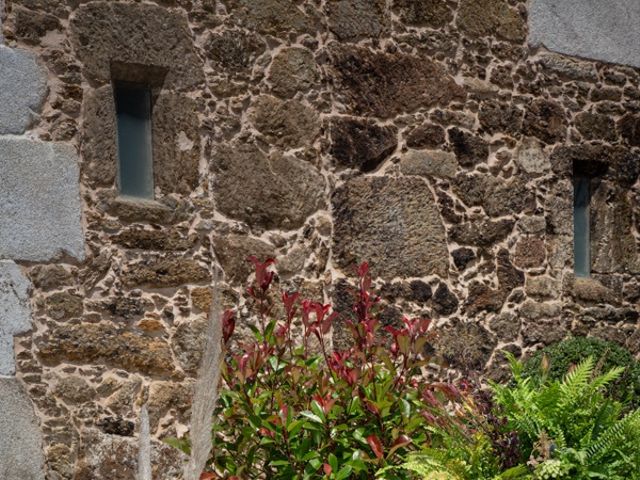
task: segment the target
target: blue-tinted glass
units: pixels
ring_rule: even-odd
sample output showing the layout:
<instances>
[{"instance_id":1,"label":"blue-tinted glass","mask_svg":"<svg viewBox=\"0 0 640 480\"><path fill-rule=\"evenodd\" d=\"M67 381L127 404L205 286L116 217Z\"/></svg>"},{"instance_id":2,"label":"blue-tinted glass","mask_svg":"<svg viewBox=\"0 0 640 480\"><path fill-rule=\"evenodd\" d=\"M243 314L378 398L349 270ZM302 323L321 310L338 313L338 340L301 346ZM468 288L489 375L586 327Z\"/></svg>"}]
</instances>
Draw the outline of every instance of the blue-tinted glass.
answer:
<instances>
[{"instance_id":1,"label":"blue-tinted glass","mask_svg":"<svg viewBox=\"0 0 640 480\"><path fill-rule=\"evenodd\" d=\"M115 85L115 96L117 123L119 171L119 190L122 195L144 198L153 198L153 167L151 133L151 93L148 88L128 85Z\"/></svg>"},{"instance_id":2,"label":"blue-tinted glass","mask_svg":"<svg viewBox=\"0 0 640 480\"><path fill-rule=\"evenodd\" d=\"M591 272L590 245L590 196L591 198L590 185L591 181L589 177L585 176L576 176L574 179L574 270L576 275L580 277L588 277Z\"/></svg>"}]
</instances>

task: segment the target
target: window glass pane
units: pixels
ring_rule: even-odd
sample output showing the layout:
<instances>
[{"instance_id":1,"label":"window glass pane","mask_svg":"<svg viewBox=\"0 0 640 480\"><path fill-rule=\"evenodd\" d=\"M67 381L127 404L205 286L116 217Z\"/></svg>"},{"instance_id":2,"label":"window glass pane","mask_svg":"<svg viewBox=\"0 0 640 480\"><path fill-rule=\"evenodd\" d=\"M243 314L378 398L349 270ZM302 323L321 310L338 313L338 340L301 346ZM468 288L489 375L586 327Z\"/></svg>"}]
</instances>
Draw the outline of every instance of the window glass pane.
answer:
<instances>
[{"instance_id":1,"label":"window glass pane","mask_svg":"<svg viewBox=\"0 0 640 480\"><path fill-rule=\"evenodd\" d=\"M115 98L117 119L119 188L122 195L144 198L153 198L153 169L151 131L151 93L149 89L141 86L115 85Z\"/></svg>"},{"instance_id":2,"label":"window glass pane","mask_svg":"<svg viewBox=\"0 0 640 480\"><path fill-rule=\"evenodd\" d=\"M590 178L585 176L576 176L574 179L574 268L576 276L587 277L591 274L590 246L590 211L589 207L590 201Z\"/></svg>"}]
</instances>

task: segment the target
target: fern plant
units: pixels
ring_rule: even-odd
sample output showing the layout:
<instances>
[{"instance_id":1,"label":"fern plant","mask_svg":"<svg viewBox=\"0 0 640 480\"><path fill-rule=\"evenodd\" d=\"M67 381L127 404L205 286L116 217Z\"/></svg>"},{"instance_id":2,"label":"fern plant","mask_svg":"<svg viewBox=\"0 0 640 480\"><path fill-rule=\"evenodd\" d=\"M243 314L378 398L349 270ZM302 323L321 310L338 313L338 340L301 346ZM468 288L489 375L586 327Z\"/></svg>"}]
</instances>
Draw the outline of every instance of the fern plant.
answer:
<instances>
[{"instance_id":1,"label":"fern plant","mask_svg":"<svg viewBox=\"0 0 640 480\"><path fill-rule=\"evenodd\" d=\"M624 373L624 368L616 367L601 375L593 374L596 367L593 357L589 357L580 363L561 380L545 380L541 382L534 382L523 374L523 365L510 356L514 382L506 386L493 384L492 388L501 413L508 419L508 427L518 431L523 464L527 464L533 469L532 478L569 479L577 480L598 478L611 480L620 479L635 480L640 479L640 409L623 415L624 404L606 397L607 387Z\"/></svg>"},{"instance_id":2,"label":"fern plant","mask_svg":"<svg viewBox=\"0 0 640 480\"><path fill-rule=\"evenodd\" d=\"M509 356L514 380L506 385L491 385L495 407L489 412L477 408L470 402L461 429L439 429L435 431L427 448L420 452L410 454L401 466L386 468L378 473L383 479L387 473L401 469L423 480L640 480L640 410L629 411L628 406L607 396L608 387L623 374L624 368L616 367L599 376L594 373L598 368L593 358L589 357L567 373L561 380L546 378L534 380L525 374L521 363ZM495 432L487 428L495 418L505 418L503 423L497 422L504 432L515 433L517 449L515 466L508 466L498 460L501 448L492 438Z\"/></svg>"}]
</instances>

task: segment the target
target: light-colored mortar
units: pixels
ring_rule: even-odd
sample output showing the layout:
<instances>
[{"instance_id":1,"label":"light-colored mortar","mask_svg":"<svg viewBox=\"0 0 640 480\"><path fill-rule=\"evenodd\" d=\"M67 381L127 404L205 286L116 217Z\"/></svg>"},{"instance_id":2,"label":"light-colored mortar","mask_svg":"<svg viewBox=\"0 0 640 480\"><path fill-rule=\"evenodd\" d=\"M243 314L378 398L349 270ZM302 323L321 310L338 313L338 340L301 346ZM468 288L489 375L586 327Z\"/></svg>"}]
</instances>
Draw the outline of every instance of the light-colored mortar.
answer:
<instances>
[{"instance_id":1,"label":"light-colored mortar","mask_svg":"<svg viewBox=\"0 0 640 480\"><path fill-rule=\"evenodd\" d=\"M193 381L203 343L212 259L209 238L225 275L224 305L239 307L239 336L247 335L250 318L242 295L250 269L244 260L249 254L277 257L280 285L348 308L348 282L358 261L371 260L383 301L385 323L398 322L400 313L433 317L442 334L435 350L452 364L442 375L478 372L500 380L504 374L501 349L521 355L571 334L590 334L617 341L638 353L640 284L638 274L640 187L637 180L640 76L637 69L568 57L528 45L550 28L529 31L525 20L528 3L487 0L302 1L293 8L288 0L225 0L211 8L204 2L47 2L23 4L12 0L5 28L7 44L30 50L47 70L49 94L27 138L3 140L43 152L57 149L38 142L67 143L60 165L72 165L73 148L80 152L80 199L56 208L41 191L35 205L51 219L66 207L73 217L60 244L42 243L35 230L14 248L51 248L44 257L20 263L34 285L32 304L34 332L16 338L17 375L35 406L44 439L47 472L55 479L131 479L135 471L138 396L148 388L150 427L154 437L186 433ZM114 113L109 76L149 82L160 91L154 110L156 197L152 203L117 198ZM572 162L605 169L593 204L601 219L595 223L593 250L598 262L592 279L575 281L572 271ZM153 458L160 478L176 478L177 455L158 444ZM70 170L51 179L58 193L78 199ZM332 341L337 349L346 342L345 330L336 324ZM35 155L15 154L39 173L50 167L33 164ZM18 178L29 185L22 162L13 162ZM440 237L446 240L434 254L423 249ZM16 230L22 216L16 215L8 226ZM49 260L60 248L72 254Z\"/></svg>"}]
</instances>

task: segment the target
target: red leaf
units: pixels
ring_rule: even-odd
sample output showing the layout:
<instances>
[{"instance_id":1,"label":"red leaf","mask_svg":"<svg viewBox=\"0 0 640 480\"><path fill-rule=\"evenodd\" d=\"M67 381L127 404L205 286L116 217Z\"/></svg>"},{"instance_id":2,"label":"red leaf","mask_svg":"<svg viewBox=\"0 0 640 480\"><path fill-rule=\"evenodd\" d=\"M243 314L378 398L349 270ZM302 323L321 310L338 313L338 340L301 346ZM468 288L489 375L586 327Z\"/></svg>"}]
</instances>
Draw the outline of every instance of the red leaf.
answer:
<instances>
[{"instance_id":1,"label":"red leaf","mask_svg":"<svg viewBox=\"0 0 640 480\"><path fill-rule=\"evenodd\" d=\"M208 472L203 472L200 476L200 480L212 480L216 479L216 475L214 473Z\"/></svg>"},{"instance_id":2,"label":"red leaf","mask_svg":"<svg viewBox=\"0 0 640 480\"><path fill-rule=\"evenodd\" d=\"M403 434L402 434L395 440L392 446L393 447L400 447L405 446L411 443L411 439L407 436Z\"/></svg>"},{"instance_id":3,"label":"red leaf","mask_svg":"<svg viewBox=\"0 0 640 480\"><path fill-rule=\"evenodd\" d=\"M226 310L223 315L223 338L225 343L227 343L233 334L235 327L236 323L235 316L235 312L232 310Z\"/></svg>"},{"instance_id":4,"label":"red leaf","mask_svg":"<svg viewBox=\"0 0 640 480\"><path fill-rule=\"evenodd\" d=\"M332 469L330 465L326 463L323 466L323 470L326 476L327 474L327 476L331 475L332 471Z\"/></svg>"},{"instance_id":5,"label":"red leaf","mask_svg":"<svg viewBox=\"0 0 640 480\"><path fill-rule=\"evenodd\" d=\"M379 439L376 435L371 435L366 438L367 442L371 448L378 459L382 459L383 457L383 447Z\"/></svg>"}]
</instances>

